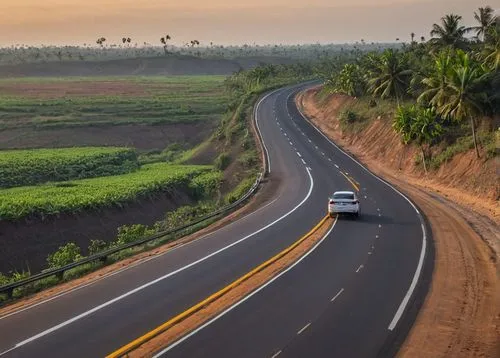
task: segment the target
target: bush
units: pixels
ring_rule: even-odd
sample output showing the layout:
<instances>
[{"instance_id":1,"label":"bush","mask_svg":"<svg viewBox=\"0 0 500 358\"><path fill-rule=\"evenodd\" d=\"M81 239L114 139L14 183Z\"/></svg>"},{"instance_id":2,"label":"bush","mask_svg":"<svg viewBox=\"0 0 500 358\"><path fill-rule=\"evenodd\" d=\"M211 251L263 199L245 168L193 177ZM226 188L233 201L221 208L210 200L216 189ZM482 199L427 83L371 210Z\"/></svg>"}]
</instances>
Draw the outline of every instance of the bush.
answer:
<instances>
[{"instance_id":1,"label":"bush","mask_svg":"<svg viewBox=\"0 0 500 358\"><path fill-rule=\"evenodd\" d=\"M346 125L354 123L358 118L358 115L353 111L349 109L347 109L342 111L341 111L339 115L339 120L341 124Z\"/></svg>"},{"instance_id":2,"label":"bush","mask_svg":"<svg viewBox=\"0 0 500 358\"><path fill-rule=\"evenodd\" d=\"M193 196L198 199L207 198L214 196L219 190L221 183L223 179L223 174L219 171L213 171L206 173L202 174L194 178L189 185Z\"/></svg>"},{"instance_id":3,"label":"bush","mask_svg":"<svg viewBox=\"0 0 500 358\"><path fill-rule=\"evenodd\" d=\"M226 196L226 201L229 205L235 202L245 195L255 182L255 177L251 177L244 180L231 192Z\"/></svg>"},{"instance_id":4,"label":"bush","mask_svg":"<svg viewBox=\"0 0 500 358\"><path fill-rule=\"evenodd\" d=\"M98 253L104 250L108 247L108 245L105 241L101 240L91 240L91 242L88 248L89 254L89 255L93 255Z\"/></svg>"},{"instance_id":5,"label":"bush","mask_svg":"<svg viewBox=\"0 0 500 358\"><path fill-rule=\"evenodd\" d=\"M222 153L216 158L214 163L215 167L219 170L223 170L227 168L230 163L231 159L228 153Z\"/></svg>"},{"instance_id":6,"label":"bush","mask_svg":"<svg viewBox=\"0 0 500 358\"><path fill-rule=\"evenodd\" d=\"M258 160L257 152L253 151L248 151L242 154L241 154L239 158L238 157L238 162L242 164L245 168L250 168L254 166L258 163L259 159Z\"/></svg>"},{"instance_id":7,"label":"bush","mask_svg":"<svg viewBox=\"0 0 500 358\"><path fill-rule=\"evenodd\" d=\"M154 230L150 230L147 226L140 224L135 224L133 225L124 225L118 228L118 233L117 238L115 242L116 245L120 246L128 243L133 242L155 233Z\"/></svg>"},{"instance_id":8,"label":"bush","mask_svg":"<svg viewBox=\"0 0 500 358\"><path fill-rule=\"evenodd\" d=\"M64 266L76 261L82 258L80 252L80 248L74 243L70 242L65 245L60 247L55 253L51 254L47 257L47 260L49 268L56 268Z\"/></svg>"}]
</instances>

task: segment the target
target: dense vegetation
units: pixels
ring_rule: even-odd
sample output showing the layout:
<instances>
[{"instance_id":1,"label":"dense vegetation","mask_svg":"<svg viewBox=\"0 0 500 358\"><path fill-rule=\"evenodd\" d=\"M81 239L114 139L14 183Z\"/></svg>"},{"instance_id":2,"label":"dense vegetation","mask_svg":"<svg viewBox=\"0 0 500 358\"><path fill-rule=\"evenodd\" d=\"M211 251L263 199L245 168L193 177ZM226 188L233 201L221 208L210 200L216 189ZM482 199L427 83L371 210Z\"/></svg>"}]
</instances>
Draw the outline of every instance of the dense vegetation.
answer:
<instances>
[{"instance_id":1,"label":"dense vegetation","mask_svg":"<svg viewBox=\"0 0 500 358\"><path fill-rule=\"evenodd\" d=\"M45 184L36 186L26 186L0 190L0 218L14 220L33 215L44 216L72 212L77 212L82 210L110 206L122 205L128 202L162 192L183 188L187 191L191 189L200 195L213 192L218 188L220 175L216 174L206 175L193 181L193 187L190 188L191 181L198 176L212 169L208 166L180 166L167 163L146 164L139 170L128 174Z\"/></svg>"},{"instance_id":2,"label":"dense vegetation","mask_svg":"<svg viewBox=\"0 0 500 358\"><path fill-rule=\"evenodd\" d=\"M34 185L47 182L65 181L79 179L124 174L135 170L139 168L135 151L128 148L96 147L85 147L81 148L47 149L17 150L8 150L0 151L0 188Z\"/></svg>"},{"instance_id":3,"label":"dense vegetation","mask_svg":"<svg viewBox=\"0 0 500 358\"><path fill-rule=\"evenodd\" d=\"M414 143L420 146L425 170L430 146L444 139L451 141L456 140L464 135L462 128L468 124L477 157L481 156L477 136L477 128L480 121L489 122L491 129L492 119L500 114L500 21L490 7L479 8L475 15L478 25L468 28L462 25L460 16L452 14L443 17L440 24L434 24L431 33L433 37L429 41L418 43L414 41L400 49L387 49L380 53L368 53L344 64L342 68L331 73L326 80L326 88L332 92L338 92L357 97L370 97L370 107L377 107L384 99L394 100L397 107L393 126L396 131L400 133L405 144ZM356 122L356 113L346 113L346 121ZM467 38L465 34L473 34L472 38Z\"/></svg>"},{"instance_id":4,"label":"dense vegetation","mask_svg":"<svg viewBox=\"0 0 500 358\"><path fill-rule=\"evenodd\" d=\"M31 127L43 129L65 127L100 126L131 124L146 124L153 125L167 123L181 123L219 119L224 111L226 100L224 93L224 76L175 76L163 77L96 78L46 78L0 79L0 130Z\"/></svg>"},{"instance_id":5,"label":"dense vegetation","mask_svg":"<svg viewBox=\"0 0 500 358\"><path fill-rule=\"evenodd\" d=\"M212 44L201 44L195 40L181 46L171 45L168 35L160 38L157 44L151 44L123 43L121 38L117 43L111 39L98 39L97 46L88 44L81 46L44 46L40 47L23 45L18 45L4 48L0 48L0 64L36 63L70 61L78 62L85 61L97 61L154 57L173 57L194 56L204 58L246 59L271 58L279 57L303 61L331 58L362 49L366 51L379 50L388 46L395 47L401 45L393 44L367 43L363 40L355 44L329 44L323 45L319 44L287 45L255 45L227 46Z\"/></svg>"}]
</instances>

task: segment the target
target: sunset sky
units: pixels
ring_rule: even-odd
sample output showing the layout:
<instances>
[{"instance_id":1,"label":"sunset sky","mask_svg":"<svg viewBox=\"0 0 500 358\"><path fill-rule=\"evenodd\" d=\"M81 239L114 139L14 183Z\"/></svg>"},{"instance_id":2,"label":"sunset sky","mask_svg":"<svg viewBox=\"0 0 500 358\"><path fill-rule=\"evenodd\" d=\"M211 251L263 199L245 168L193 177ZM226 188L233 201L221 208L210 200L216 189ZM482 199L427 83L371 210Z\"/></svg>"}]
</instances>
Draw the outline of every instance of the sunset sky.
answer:
<instances>
[{"instance_id":1,"label":"sunset sky","mask_svg":"<svg viewBox=\"0 0 500 358\"><path fill-rule=\"evenodd\" d=\"M406 40L411 32L415 32L417 38L428 37L432 23L437 22L442 15L453 12L462 15L466 24L473 24L473 11L480 6L490 5L495 8L500 9L500 0L485 2L474 0L254 0L184 0L180 1L168 0L0 0L0 47L15 44L73 44L94 43L97 36L105 36L109 42L116 43L124 36L131 37L133 42L158 44L161 36L171 34L174 43L179 45L193 39L199 39L204 45L213 42L218 44L269 43L338 43L358 41L363 38L367 41L394 41L397 37Z\"/></svg>"}]
</instances>

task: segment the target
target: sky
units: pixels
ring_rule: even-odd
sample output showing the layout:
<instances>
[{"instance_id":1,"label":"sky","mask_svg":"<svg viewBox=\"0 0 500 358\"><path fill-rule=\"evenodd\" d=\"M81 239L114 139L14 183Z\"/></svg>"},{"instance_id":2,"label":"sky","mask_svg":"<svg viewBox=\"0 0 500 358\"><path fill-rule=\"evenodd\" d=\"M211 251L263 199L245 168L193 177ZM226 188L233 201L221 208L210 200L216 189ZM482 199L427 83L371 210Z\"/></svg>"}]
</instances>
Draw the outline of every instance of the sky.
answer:
<instances>
[{"instance_id":1,"label":"sky","mask_svg":"<svg viewBox=\"0 0 500 358\"><path fill-rule=\"evenodd\" d=\"M475 0L250 0L55 0L0 0L0 47L17 44L38 45L71 45L88 43L93 44L98 37L105 36L109 43L119 43L124 36L131 37L133 43L143 44L144 42L159 45L159 39L166 34L171 34L173 44L181 45L196 38L203 44L254 44L342 43L359 41L363 39L367 42L394 42L397 37L408 42L411 33L428 38L431 26L447 13L455 13L463 16L465 25L473 25L473 13L478 7L488 5L500 10L500 0L490 0L486 3Z\"/></svg>"}]
</instances>

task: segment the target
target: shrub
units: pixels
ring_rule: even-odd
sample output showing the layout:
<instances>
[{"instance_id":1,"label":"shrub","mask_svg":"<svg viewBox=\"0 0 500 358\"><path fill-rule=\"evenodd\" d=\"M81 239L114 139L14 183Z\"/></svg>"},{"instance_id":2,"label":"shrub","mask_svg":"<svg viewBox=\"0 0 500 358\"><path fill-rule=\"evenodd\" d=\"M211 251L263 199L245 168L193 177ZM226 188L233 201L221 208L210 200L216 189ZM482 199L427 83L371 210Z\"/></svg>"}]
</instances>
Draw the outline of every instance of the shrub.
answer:
<instances>
[{"instance_id":1,"label":"shrub","mask_svg":"<svg viewBox=\"0 0 500 358\"><path fill-rule=\"evenodd\" d=\"M230 163L231 159L228 153L222 153L216 158L214 163L215 167L219 170L223 170L227 168Z\"/></svg>"},{"instance_id":2,"label":"shrub","mask_svg":"<svg viewBox=\"0 0 500 358\"><path fill-rule=\"evenodd\" d=\"M88 248L89 252L89 255L93 255L98 253L104 250L108 247L108 245L105 241L101 240L91 240L91 242Z\"/></svg>"},{"instance_id":3,"label":"shrub","mask_svg":"<svg viewBox=\"0 0 500 358\"><path fill-rule=\"evenodd\" d=\"M358 115L353 111L349 109L347 109L342 111L341 111L339 115L339 120L341 124L346 125L354 123L358 118Z\"/></svg>"},{"instance_id":4,"label":"shrub","mask_svg":"<svg viewBox=\"0 0 500 358\"><path fill-rule=\"evenodd\" d=\"M65 245L60 247L57 251L49 255L47 259L48 265L51 268L55 268L64 266L73 262L77 261L82 258L80 252L80 248L74 243L70 242Z\"/></svg>"},{"instance_id":5,"label":"shrub","mask_svg":"<svg viewBox=\"0 0 500 358\"><path fill-rule=\"evenodd\" d=\"M118 228L118 233L117 238L115 242L118 246L126 244L132 242L136 241L150 235L154 234L154 230L150 230L147 226L140 224L136 224L132 225L124 225Z\"/></svg>"},{"instance_id":6,"label":"shrub","mask_svg":"<svg viewBox=\"0 0 500 358\"><path fill-rule=\"evenodd\" d=\"M258 157L256 152L254 151L248 151L242 154L241 154L239 158L238 157L238 162L242 164L243 166L247 168L251 168L252 167L258 163Z\"/></svg>"}]
</instances>

